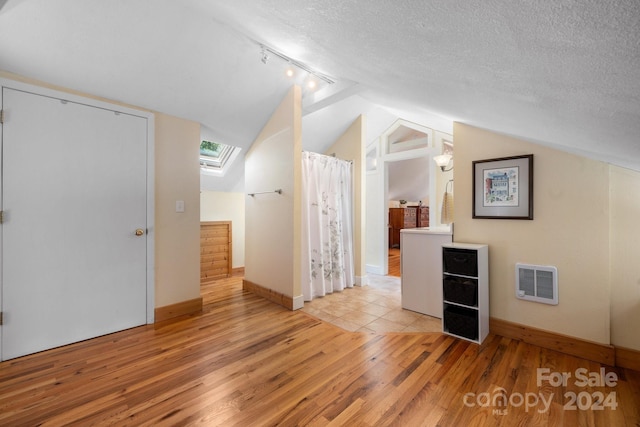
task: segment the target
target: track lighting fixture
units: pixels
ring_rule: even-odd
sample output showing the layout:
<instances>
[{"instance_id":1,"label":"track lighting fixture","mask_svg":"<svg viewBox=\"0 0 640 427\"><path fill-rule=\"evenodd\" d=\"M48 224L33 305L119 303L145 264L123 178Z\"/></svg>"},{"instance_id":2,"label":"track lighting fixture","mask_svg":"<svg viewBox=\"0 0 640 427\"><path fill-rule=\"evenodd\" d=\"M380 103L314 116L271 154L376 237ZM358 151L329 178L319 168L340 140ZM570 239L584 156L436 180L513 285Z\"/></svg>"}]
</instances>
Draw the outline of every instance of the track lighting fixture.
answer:
<instances>
[{"instance_id":1,"label":"track lighting fixture","mask_svg":"<svg viewBox=\"0 0 640 427\"><path fill-rule=\"evenodd\" d=\"M266 65L271 56L280 58L289 64L287 69L285 72L288 77L292 77L296 74L294 67L299 69L308 73L314 82L312 88L316 88L318 84L318 80L321 80L328 84L334 84L334 80L323 74L314 70L311 68L271 48L260 43L256 42L261 48L261 62ZM309 86L309 81L306 86Z\"/></svg>"}]
</instances>

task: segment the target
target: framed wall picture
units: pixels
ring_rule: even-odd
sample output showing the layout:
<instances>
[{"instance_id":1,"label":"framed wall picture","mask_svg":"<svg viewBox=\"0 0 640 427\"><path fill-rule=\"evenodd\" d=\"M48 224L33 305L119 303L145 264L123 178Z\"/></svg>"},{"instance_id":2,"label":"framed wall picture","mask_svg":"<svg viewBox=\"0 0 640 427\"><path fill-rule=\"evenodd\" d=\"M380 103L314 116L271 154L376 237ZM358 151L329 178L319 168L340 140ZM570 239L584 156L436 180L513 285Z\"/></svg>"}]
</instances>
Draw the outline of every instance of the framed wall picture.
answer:
<instances>
[{"instance_id":1,"label":"framed wall picture","mask_svg":"<svg viewBox=\"0 0 640 427\"><path fill-rule=\"evenodd\" d=\"M516 219L533 220L533 154L527 155L492 159L473 161L473 218L502 219Z\"/></svg>"}]
</instances>

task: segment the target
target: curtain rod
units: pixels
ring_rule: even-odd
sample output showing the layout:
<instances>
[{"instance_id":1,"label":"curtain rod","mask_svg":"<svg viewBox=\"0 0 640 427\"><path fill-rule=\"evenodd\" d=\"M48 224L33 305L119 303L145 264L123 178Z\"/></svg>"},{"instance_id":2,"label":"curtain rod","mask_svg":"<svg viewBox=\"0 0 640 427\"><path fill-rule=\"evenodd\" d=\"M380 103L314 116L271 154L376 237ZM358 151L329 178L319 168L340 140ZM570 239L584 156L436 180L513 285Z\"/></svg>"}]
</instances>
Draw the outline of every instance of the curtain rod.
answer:
<instances>
[{"instance_id":1,"label":"curtain rod","mask_svg":"<svg viewBox=\"0 0 640 427\"><path fill-rule=\"evenodd\" d=\"M277 190L269 191L260 192L252 193L248 193L249 196L253 197L256 195L260 194L264 194L275 193L282 194L282 189L275 189Z\"/></svg>"},{"instance_id":2,"label":"curtain rod","mask_svg":"<svg viewBox=\"0 0 640 427\"><path fill-rule=\"evenodd\" d=\"M326 154L319 153L310 151L302 150L303 153L315 154L316 155L330 157L337 158L338 160L342 160L348 162L352 164L354 163L354 160L348 160L342 159L337 157L335 151L334 153Z\"/></svg>"},{"instance_id":3,"label":"curtain rod","mask_svg":"<svg viewBox=\"0 0 640 427\"><path fill-rule=\"evenodd\" d=\"M353 163L353 160L346 160L339 158L341 157L336 156L336 153L332 153L330 154L323 154L321 155L326 156L333 157L339 160L344 160L346 162Z\"/></svg>"},{"instance_id":4,"label":"curtain rod","mask_svg":"<svg viewBox=\"0 0 640 427\"><path fill-rule=\"evenodd\" d=\"M337 158L335 151L334 153L329 154L329 156L336 158ZM353 160L346 160L338 158L339 160L343 160L349 162L349 163L353 163Z\"/></svg>"}]
</instances>

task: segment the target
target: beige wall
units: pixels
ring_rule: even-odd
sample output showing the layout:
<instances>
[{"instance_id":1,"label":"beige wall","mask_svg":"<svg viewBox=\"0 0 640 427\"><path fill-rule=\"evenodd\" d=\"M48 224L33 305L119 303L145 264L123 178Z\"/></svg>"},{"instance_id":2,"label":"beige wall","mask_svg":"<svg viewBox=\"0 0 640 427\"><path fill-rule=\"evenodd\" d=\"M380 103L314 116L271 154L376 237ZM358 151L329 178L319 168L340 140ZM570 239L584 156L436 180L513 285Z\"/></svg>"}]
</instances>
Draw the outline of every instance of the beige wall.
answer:
<instances>
[{"instance_id":1,"label":"beige wall","mask_svg":"<svg viewBox=\"0 0 640 427\"><path fill-rule=\"evenodd\" d=\"M155 151L155 211L156 233L155 247L156 297L156 308L200 297L200 234L199 161L200 127L198 123L159 113L155 113L156 132ZM175 213L175 203L179 200L184 201L185 213Z\"/></svg>"},{"instance_id":2,"label":"beige wall","mask_svg":"<svg viewBox=\"0 0 640 427\"><path fill-rule=\"evenodd\" d=\"M611 166L610 171L610 181L611 195L610 202L611 254L610 272L611 276L611 341L614 345L640 351L640 216L640 173Z\"/></svg>"},{"instance_id":3,"label":"beige wall","mask_svg":"<svg viewBox=\"0 0 640 427\"><path fill-rule=\"evenodd\" d=\"M461 124L454 123L456 167L454 171L455 186L455 222L454 239L458 242L485 243L489 245L490 270L490 313L492 317L605 344L610 344L609 225L609 168L606 164L526 142L507 136ZM472 161L534 153L534 220L472 219ZM559 304L554 306L515 299L515 266L517 262L556 266L558 270Z\"/></svg>"},{"instance_id":4,"label":"beige wall","mask_svg":"<svg viewBox=\"0 0 640 427\"><path fill-rule=\"evenodd\" d=\"M160 307L200 297L199 282L199 168L198 160L199 152L200 125L196 123L155 112L155 163L154 168L155 184L155 306ZM147 110L27 78L0 70L0 77L35 85L145 111ZM185 200L185 213L175 213L175 200Z\"/></svg>"},{"instance_id":5,"label":"beige wall","mask_svg":"<svg viewBox=\"0 0 640 427\"><path fill-rule=\"evenodd\" d=\"M300 211L301 189L301 89L295 85L285 97L257 138L245 158L245 189L248 194L282 189L282 195L272 193L245 197L245 280L284 295L302 300L300 269L301 215Z\"/></svg>"},{"instance_id":6,"label":"beige wall","mask_svg":"<svg viewBox=\"0 0 640 427\"><path fill-rule=\"evenodd\" d=\"M336 141L325 153L330 154L334 153L340 159L353 161L354 193L354 263L356 279L356 284L366 284L366 272L364 251L366 247L365 233L365 225L366 225L364 208L366 204L366 194L365 183L366 179L365 162L365 117L361 114L352 124Z\"/></svg>"},{"instance_id":7,"label":"beige wall","mask_svg":"<svg viewBox=\"0 0 640 427\"><path fill-rule=\"evenodd\" d=\"M224 192L202 191L200 195L201 211L200 221L232 221L232 268L244 267L245 263L245 194L236 192Z\"/></svg>"}]
</instances>

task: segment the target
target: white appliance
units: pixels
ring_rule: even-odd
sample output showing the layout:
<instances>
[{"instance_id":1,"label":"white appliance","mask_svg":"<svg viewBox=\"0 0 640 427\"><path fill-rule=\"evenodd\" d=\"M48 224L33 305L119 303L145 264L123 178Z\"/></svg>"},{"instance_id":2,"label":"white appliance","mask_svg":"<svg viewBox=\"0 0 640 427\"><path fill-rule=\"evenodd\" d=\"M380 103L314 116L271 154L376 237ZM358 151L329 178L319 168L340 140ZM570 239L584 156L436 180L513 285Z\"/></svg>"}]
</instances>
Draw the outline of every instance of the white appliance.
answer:
<instances>
[{"instance_id":1,"label":"white appliance","mask_svg":"<svg viewBox=\"0 0 640 427\"><path fill-rule=\"evenodd\" d=\"M402 308L439 318L443 316L443 308L442 279L443 275L442 264L442 244L452 243L452 232L448 229L433 229L428 228L410 228L401 230L401 270Z\"/></svg>"}]
</instances>

